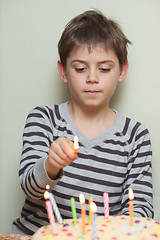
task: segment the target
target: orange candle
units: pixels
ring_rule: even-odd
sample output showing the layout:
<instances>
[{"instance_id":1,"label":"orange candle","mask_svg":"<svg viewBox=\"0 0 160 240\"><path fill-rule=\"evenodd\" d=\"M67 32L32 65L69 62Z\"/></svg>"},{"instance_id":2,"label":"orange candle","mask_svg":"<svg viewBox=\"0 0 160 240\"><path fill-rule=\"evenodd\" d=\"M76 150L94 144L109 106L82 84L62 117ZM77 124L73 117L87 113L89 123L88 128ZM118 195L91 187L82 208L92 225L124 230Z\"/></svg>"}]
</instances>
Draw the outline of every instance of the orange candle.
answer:
<instances>
[{"instance_id":1,"label":"orange candle","mask_svg":"<svg viewBox=\"0 0 160 240\"><path fill-rule=\"evenodd\" d=\"M86 209L84 205L85 201L84 195L82 194L80 194L79 197L80 202L82 205L81 210L82 224L82 233L85 233L85 221L86 213Z\"/></svg>"},{"instance_id":2,"label":"orange candle","mask_svg":"<svg viewBox=\"0 0 160 240\"><path fill-rule=\"evenodd\" d=\"M132 200L134 199L134 194L132 189L131 188L128 190L129 194L129 199L132 201L129 202L129 206L130 220L130 225L132 228L134 224L133 215L133 204Z\"/></svg>"}]
</instances>

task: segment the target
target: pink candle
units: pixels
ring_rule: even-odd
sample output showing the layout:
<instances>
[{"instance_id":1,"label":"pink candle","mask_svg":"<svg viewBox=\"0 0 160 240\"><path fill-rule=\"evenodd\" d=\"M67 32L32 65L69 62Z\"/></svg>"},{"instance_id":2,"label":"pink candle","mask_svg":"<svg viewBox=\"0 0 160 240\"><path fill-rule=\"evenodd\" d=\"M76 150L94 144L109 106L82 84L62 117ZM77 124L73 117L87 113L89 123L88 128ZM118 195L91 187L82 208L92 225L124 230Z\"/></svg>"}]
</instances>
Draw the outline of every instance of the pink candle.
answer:
<instances>
[{"instance_id":1,"label":"pink candle","mask_svg":"<svg viewBox=\"0 0 160 240\"><path fill-rule=\"evenodd\" d=\"M61 224L62 224L62 220L63 221L60 213L58 207L54 198L53 194L50 192L49 195L49 199L51 203L55 216L56 214L57 221ZM50 189L50 185L48 183L46 186L47 191L48 190Z\"/></svg>"},{"instance_id":2,"label":"pink candle","mask_svg":"<svg viewBox=\"0 0 160 240\"><path fill-rule=\"evenodd\" d=\"M109 197L107 192L105 192L103 193L104 201L104 214L105 218L108 218L109 216Z\"/></svg>"},{"instance_id":3,"label":"pink candle","mask_svg":"<svg viewBox=\"0 0 160 240\"><path fill-rule=\"evenodd\" d=\"M56 227L55 224L55 220L52 207L50 200L48 200L49 198L49 193L47 190L44 194L44 198L47 200L45 202L47 211L50 224L51 224L52 230L53 235L57 235Z\"/></svg>"}]
</instances>

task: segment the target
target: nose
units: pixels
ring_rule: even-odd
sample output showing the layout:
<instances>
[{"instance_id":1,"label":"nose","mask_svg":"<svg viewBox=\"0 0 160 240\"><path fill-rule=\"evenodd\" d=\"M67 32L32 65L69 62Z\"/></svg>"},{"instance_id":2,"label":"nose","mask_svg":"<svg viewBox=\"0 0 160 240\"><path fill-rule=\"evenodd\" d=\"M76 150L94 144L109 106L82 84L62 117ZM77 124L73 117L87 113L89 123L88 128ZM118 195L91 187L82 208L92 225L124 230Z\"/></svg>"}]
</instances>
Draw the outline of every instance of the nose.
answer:
<instances>
[{"instance_id":1,"label":"nose","mask_svg":"<svg viewBox=\"0 0 160 240\"><path fill-rule=\"evenodd\" d=\"M85 82L90 83L94 84L92 83L98 83L99 81L97 77L96 70L92 69L91 68L88 72L87 81Z\"/></svg>"}]
</instances>

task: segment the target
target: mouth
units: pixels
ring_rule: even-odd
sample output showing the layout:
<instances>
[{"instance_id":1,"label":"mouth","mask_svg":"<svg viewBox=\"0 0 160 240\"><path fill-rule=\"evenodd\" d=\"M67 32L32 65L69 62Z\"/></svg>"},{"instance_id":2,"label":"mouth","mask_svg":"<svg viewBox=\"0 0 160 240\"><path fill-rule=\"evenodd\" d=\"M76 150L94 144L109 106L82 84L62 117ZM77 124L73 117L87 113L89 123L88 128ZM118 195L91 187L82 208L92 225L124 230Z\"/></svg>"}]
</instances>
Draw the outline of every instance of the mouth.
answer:
<instances>
[{"instance_id":1,"label":"mouth","mask_svg":"<svg viewBox=\"0 0 160 240\"><path fill-rule=\"evenodd\" d=\"M85 92L85 93L92 94L97 94L101 91L95 90L88 90L86 91Z\"/></svg>"}]
</instances>

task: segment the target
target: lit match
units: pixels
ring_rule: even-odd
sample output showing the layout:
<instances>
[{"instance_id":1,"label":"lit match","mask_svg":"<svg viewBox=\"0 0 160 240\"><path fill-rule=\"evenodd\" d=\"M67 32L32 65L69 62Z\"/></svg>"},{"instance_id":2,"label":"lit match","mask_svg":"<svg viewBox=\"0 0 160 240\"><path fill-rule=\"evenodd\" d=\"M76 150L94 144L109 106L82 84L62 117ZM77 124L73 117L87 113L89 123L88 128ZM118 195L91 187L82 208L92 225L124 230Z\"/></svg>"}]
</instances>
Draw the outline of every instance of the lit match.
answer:
<instances>
[{"instance_id":1,"label":"lit match","mask_svg":"<svg viewBox=\"0 0 160 240\"><path fill-rule=\"evenodd\" d=\"M78 138L76 135L74 138L74 149L77 154L79 150L79 145Z\"/></svg>"}]
</instances>

